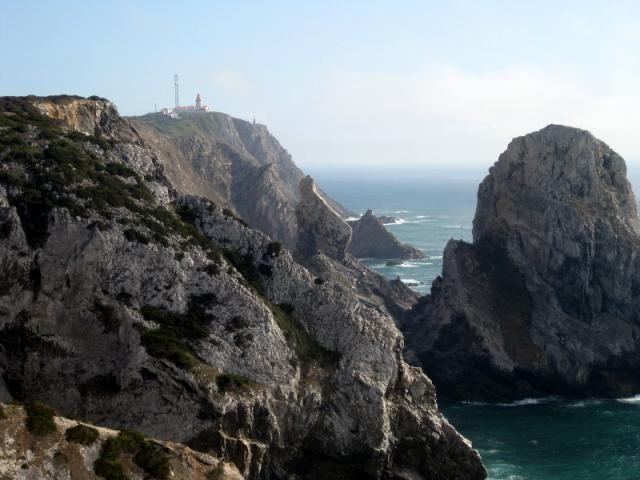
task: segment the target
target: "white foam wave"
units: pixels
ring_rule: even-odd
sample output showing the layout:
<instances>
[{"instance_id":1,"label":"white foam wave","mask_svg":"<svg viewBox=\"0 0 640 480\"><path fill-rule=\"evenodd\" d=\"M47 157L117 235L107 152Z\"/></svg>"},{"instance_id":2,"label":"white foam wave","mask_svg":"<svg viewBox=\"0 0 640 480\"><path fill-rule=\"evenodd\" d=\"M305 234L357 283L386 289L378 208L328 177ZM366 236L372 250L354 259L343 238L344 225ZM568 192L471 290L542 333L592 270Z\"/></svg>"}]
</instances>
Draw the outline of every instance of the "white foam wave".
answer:
<instances>
[{"instance_id":1,"label":"white foam wave","mask_svg":"<svg viewBox=\"0 0 640 480\"><path fill-rule=\"evenodd\" d=\"M632 404L640 404L640 394L630 397L620 398L616 399L618 402Z\"/></svg>"},{"instance_id":2,"label":"white foam wave","mask_svg":"<svg viewBox=\"0 0 640 480\"><path fill-rule=\"evenodd\" d=\"M470 229L471 227L464 225L445 225L444 228L449 229Z\"/></svg>"},{"instance_id":3,"label":"white foam wave","mask_svg":"<svg viewBox=\"0 0 640 480\"><path fill-rule=\"evenodd\" d=\"M593 400L588 400L576 401L568 404L567 406L571 408L583 408L589 406L598 405L602 403L602 400L592 399Z\"/></svg>"},{"instance_id":4,"label":"white foam wave","mask_svg":"<svg viewBox=\"0 0 640 480\"><path fill-rule=\"evenodd\" d=\"M496 405L507 407L514 407L535 405L540 404L552 402L558 400L557 397L539 397L537 398L527 398L515 401L508 403L499 403Z\"/></svg>"},{"instance_id":5,"label":"white foam wave","mask_svg":"<svg viewBox=\"0 0 640 480\"><path fill-rule=\"evenodd\" d=\"M437 256L430 256L429 258L433 260L438 260L443 259L443 256L441 255Z\"/></svg>"},{"instance_id":6,"label":"white foam wave","mask_svg":"<svg viewBox=\"0 0 640 480\"><path fill-rule=\"evenodd\" d=\"M412 220L408 220L400 218L393 222L389 223L384 223L385 226L397 225L408 224L417 224L429 222L433 221L430 219Z\"/></svg>"},{"instance_id":7,"label":"white foam wave","mask_svg":"<svg viewBox=\"0 0 640 480\"><path fill-rule=\"evenodd\" d=\"M356 217L350 216L352 217L348 217L344 219L347 222L351 221L355 221L359 220L360 217Z\"/></svg>"},{"instance_id":8,"label":"white foam wave","mask_svg":"<svg viewBox=\"0 0 640 480\"><path fill-rule=\"evenodd\" d=\"M409 211L407 210L397 210L392 212L390 212L395 214L404 213L409 213Z\"/></svg>"}]
</instances>

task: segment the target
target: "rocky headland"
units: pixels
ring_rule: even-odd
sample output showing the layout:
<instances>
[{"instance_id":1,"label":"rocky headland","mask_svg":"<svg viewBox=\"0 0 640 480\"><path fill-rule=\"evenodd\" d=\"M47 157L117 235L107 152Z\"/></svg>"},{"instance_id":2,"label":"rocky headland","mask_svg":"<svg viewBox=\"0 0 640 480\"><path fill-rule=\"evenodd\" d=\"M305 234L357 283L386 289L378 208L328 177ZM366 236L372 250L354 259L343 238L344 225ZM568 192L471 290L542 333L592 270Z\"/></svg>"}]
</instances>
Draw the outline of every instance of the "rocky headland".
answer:
<instances>
[{"instance_id":1,"label":"rocky headland","mask_svg":"<svg viewBox=\"0 0 640 480\"><path fill-rule=\"evenodd\" d=\"M0 292L0 401L43 402L54 407L61 415L108 428L138 430L161 441L183 443L220 461L232 463L243 478L428 479L483 479L486 475L478 455L439 412L433 385L422 371L402 361L403 341L385 302L388 288L410 306L412 292L365 269L346 252L351 230L333 218L338 212L309 180L303 180L294 214L297 232L301 218L304 235L296 237L295 257L282 244L238 219L235 211L173 183L160 132L152 142L141 133L140 123L121 118L108 100L61 97L0 98ZM193 169L193 163L176 155L174 169ZM58 437L51 437L52 449L66 448ZM327 215L329 223L320 222L313 214ZM47 463L51 449L40 455ZM75 450L61 454L77 457Z\"/></svg>"},{"instance_id":2,"label":"rocky headland","mask_svg":"<svg viewBox=\"0 0 640 480\"><path fill-rule=\"evenodd\" d=\"M384 226L383 219L375 216L371 210L369 210L359 219L348 222L352 230L352 238L350 248L350 253L358 258L406 259L421 259L426 257L423 252L411 246L400 241Z\"/></svg>"},{"instance_id":3,"label":"rocky headland","mask_svg":"<svg viewBox=\"0 0 640 480\"><path fill-rule=\"evenodd\" d=\"M451 240L445 250L442 276L434 281L431 294L421 299L402 328L407 339L408 356L421 364L443 395L461 399L502 400L544 395L591 396L620 396L639 393L640 339L640 230L635 198L627 179L624 159L587 131L552 124L542 130L513 140L479 187L477 208L473 228L473 243Z\"/></svg>"}]
</instances>

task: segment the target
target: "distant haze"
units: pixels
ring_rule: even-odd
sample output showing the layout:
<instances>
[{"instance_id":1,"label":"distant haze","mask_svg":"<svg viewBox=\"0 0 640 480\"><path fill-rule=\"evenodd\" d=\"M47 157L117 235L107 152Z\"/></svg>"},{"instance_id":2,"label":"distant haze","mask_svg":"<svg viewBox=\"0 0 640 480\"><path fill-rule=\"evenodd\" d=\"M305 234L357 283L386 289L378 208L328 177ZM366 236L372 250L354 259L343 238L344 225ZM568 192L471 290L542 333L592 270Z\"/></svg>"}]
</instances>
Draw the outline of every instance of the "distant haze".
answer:
<instances>
[{"instance_id":1,"label":"distant haze","mask_svg":"<svg viewBox=\"0 0 640 480\"><path fill-rule=\"evenodd\" d=\"M609 144L631 164L640 163L640 2L508 2L504 1L398 2L223 2L112 1L104 2L4 0L0 17L0 42L3 46L0 91L2 95L96 94L114 100L123 115L141 114L173 104L173 73L180 74L182 104L190 104L198 93L215 110L267 124L304 170L322 167L417 166L470 166L487 169L514 137L556 122L587 129Z\"/></svg>"}]
</instances>

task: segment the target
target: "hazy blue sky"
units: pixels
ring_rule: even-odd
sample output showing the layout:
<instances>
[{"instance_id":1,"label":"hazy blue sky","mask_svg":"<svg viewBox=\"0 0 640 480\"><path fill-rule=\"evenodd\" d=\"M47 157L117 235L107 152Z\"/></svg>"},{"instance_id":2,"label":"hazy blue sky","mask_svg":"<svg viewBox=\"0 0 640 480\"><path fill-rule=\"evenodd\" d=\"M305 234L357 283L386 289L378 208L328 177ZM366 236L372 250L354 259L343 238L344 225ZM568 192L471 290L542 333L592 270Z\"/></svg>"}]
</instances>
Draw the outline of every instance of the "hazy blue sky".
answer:
<instances>
[{"instance_id":1,"label":"hazy blue sky","mask_svg":"<svg viewBox=\"0 0 640 480\"><path fill-rule=\"evenodd\" d=\"M491 165L512 137L558 122L589 129L633 163L640 159L640 2L462 1L417 2L329 1L254 2L230 1L56 1L0 0L0 95L73 93L104 96L114 101L123 115L141 114L173 103L173 73L180 74L182 103L190 102L198 91L215 110L266 123L301 166L342 165Z\"/></svg>"}]
</instances>

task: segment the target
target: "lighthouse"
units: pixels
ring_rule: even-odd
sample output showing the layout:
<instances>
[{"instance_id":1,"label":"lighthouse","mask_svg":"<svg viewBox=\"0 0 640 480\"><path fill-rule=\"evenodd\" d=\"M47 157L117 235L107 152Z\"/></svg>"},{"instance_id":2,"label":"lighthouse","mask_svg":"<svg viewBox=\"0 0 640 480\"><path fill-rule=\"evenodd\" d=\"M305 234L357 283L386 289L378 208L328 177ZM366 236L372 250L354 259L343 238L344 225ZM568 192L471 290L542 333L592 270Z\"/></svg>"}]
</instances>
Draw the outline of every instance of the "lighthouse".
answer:
<instances>
[{"instance_id":1,"label":"lighthouse","mask_svg":"<svg viewBox=\"0 0 640 480\"><path fill-rule=\"evenodd\" d=\"M202 110L202 102L200 94L198 92L195 102L196 110Z\"/></svg>"}]
</instances>

